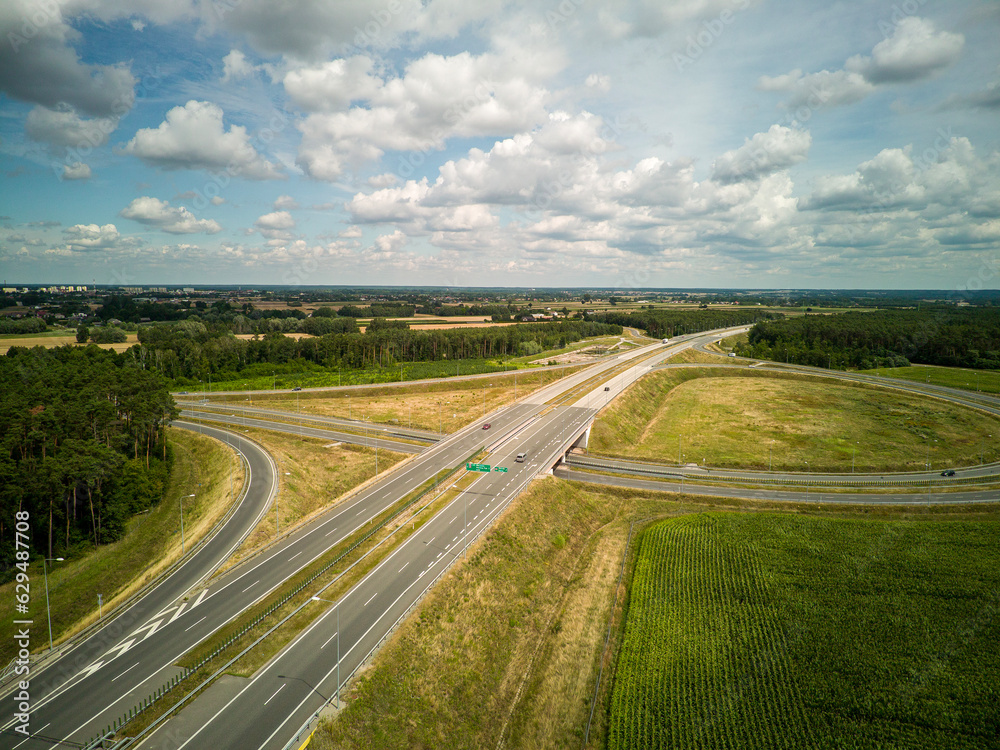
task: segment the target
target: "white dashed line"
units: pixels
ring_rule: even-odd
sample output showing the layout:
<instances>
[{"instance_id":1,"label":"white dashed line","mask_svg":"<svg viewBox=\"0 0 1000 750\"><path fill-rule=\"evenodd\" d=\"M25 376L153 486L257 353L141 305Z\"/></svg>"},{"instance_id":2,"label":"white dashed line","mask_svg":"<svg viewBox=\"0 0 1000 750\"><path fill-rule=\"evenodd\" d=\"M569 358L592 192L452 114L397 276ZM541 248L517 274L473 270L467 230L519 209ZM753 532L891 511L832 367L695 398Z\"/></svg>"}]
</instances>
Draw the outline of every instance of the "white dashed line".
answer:
<instances>
[{"instance_id":1,"label":"white dashed line","mask_svg":"<svg viewBox=\"0 0 1000 750\"><path fill-rule=\"evenodd\" d=\"M240 593L244 593L247 591L259 582L259 578L258 580L251 584Z\"/></svg>"},{"instance_id":2,"label":"white dashed line","mask_svg":"<svg viewBox=\"0 0 1000 750\"><path fill-rule=\"evenodd\" d=\"M267 703L277 695L285 686L285 684L282 684L264 703L263 705L267 705Z\"/></svg>"},{"instance_id":3,"label":"white dashed line","mask_svg":"<svg viewBox=\"0 0 1000 750\"><path fill-rule=\"evenodd\" d=\"M111 680L111 682L113 682L128 672L135 667L139 665L138 661L137 663L133 665L127 669Z\"/></svg>"},{"instance_id":4,"label":"white dashed line","mask_svg":"<svg viewBox=\"0 0 1000 750\"><path fill-rule=\"evenodd\" d=\"M367 600L363 606L367 606L377 595L377 591L375 594L373 594L371 598L368 601Z\"/></svg>"},{"instance_id":5,"label":"white dashed line","mask_svg":"<svg viewBox=\"0 0 1000 750\"><path fill-rule=\"evenodd\" d=\"M183 631L187 632L198 624L206 619L207 615L201 618L190 626Z\"/></svg>"}]
</instances>

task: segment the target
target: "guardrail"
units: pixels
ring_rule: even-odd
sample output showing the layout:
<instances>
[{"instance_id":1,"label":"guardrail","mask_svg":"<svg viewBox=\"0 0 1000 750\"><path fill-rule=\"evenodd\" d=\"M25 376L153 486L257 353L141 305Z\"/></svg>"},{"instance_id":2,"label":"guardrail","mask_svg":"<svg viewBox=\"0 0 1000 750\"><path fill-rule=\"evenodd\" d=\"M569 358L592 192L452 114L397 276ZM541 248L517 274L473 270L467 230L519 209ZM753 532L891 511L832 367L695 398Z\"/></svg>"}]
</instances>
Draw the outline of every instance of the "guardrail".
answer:
<instances>
[{"instance_id":1,"label":"guardrail","mask_svg":"<svg viewBox=\"0 0 1000 750\"><path fill-rule=\"evenodd\" d=\"M681 467L674 467L652 464L641 466L631 462L626 463L613 460L568 455L565 462L569 467L666 478L704 483L723 483L802 486L873 487L934 487L940 489L947 487L985 485L1000 482L1000 465L989 464L998 468L998 474L979 477L953 477L938 480L935 474L930 473L923 477L910 479L861 477L855 479L847 478L821 478L778 476L743 476L700 474L695 475L684 473Z\"/></svg>"},{"instance_id":2,"label":"guardrail","mask_svg":"<svg viewBox=\"0 0 1000 750\"><path fill-rule=\"evenodd\" d=\"M399 626L423 601L431 589L454 565L461 555L452 552L451 559L442 569L424 588L407 608L389 627L380 639L359 662L357 666L338 684L333 697L326 700L300 727L295 734L284 746L284 750L295 750L307 735L314 731L313 725L334 700L339 700L340 692L344 685L348 684L357 672L368 663L378 651L395 632ZM462 548L463 552L491 528L495 521L512 502L542 470L540 465L530 473L502 506L498 507L491 522L485 525L472 536L466 535Z\"/></svg>"},{"instance_id":3,"label":"guardrail","mask_svg":"<svg viewBox=\"0 0 1000 750\"><path fill-rule=\"evenodd\" d=\"M150 694L82 746L84 750L94 750L101 748L125 726L171 692L175 688L230 647L240 641L246 634L287 603L316 580L438 486L463 468L465 461L456 466L432 485L427 487L364 535L339 555L245 625L192 667L187 668ZM156 728L247 653L265 640L279 627L309 604L308 600L293 610L191 690L174 706L134 737L120 739L113 747L128 748ZM387 541L388 537L342 572L340 576L318 592L322 592ZM469 456L469 460L479 453L480 449Z\"/></svg>"}]
</instances>

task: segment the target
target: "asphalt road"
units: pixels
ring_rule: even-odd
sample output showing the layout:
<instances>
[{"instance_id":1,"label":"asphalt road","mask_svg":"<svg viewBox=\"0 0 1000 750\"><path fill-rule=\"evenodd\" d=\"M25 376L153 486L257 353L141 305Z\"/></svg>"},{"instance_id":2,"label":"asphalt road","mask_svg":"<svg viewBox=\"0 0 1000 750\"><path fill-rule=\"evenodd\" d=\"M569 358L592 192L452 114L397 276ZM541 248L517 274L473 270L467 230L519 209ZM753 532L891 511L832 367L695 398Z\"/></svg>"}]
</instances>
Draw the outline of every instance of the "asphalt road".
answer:
<instances>
[{"instance_id":1,"label":"asphalt road","mask_svg":"<svg viewBox=\"0 0 1000 750\"><path fill-rule=\"evenodd\" d=\"M975 490L966 492L888 493L883 494L811 491L783 491L768 489L752 489L699 485L695 483L658 481L629 477L609 476L560 467L552 473L559 478L588 483L666 492L681 492L693 495L750 499L788 503L919 505L934 504L950 505L992 503L1000 502L1000 493L996 490Z\"/></svg>"},{"instance_id":2,"label":"asphalt road","mask_svg":"<svg viewBox=\"0 0 1000 750\"><path fill-rule=\"evenodd\" d=\"M31 674L32 719L31 730L47 739L24 742L23 735L14 734L7 718L13 715L13 696L4 697L4 725L0 735L0 745L11 748L53 747L53 741L77 735L74 730L107 707L100 678L117 675L111 671L134 655L131 647L152 633L150 629L170 617L194 610L192 603L180 603L180 598L227 560L266 511L276 490L276 471L270 456L256 444L222 430L204 427L203 432L236 448L244 458L248 474L247 490L229 519L208 539L187 555L182 564L83 639L77 639L59 649L58 658L50 660ZM115 693L120 694L136 688L141 682L142 670L137 670L114 683ZM189 428L194 426L176 423L178 427Z\"/></svg>"},{"instance_id":3,"label":"asphalt road","mask_svg":"<svg viewBox=\"0 0 1000 750\"><path fill-rule=\"evenodd\" d=\"M487 472L425 524L337 602L320 601L314 604L327 610L285 650L245 684L239 692L180 743L167 726L163 731L171 737L170 748L210 748L221 750L281 749L315 711L336 695L338 684L342 685L392 628L461 554L468 543L485 530L535 474L555 461L566 445L593 417L594 411L563 406L549 412L490 456L491 466L507 467L508 472ZM140 746L149 750L166 747L155 734ZM517 463L514 459L519 451L529 454L525 463Z\"/></svg>"},{"instance_id":4,"label":"asphalt road","mask_svg":"<svg viewBox=\"0 0 1000 750\"><path fill-rule=\"evenodd\" d=\"M178 605L144 608L141 614L108 628L79 659L73 657L71 669L50 670L46 698L33 697L32 731L42 736L9 746L31 750L51 747L54 740L66 743L87 741L157 688L169 681L179 670L173 665L182 655L360 527L443 468L455 466L489 440L493 440L540 410L536 405L518 405L490 417L493 427L488 433L475 424L437 444L312 523L286 537L247 564L238 566L203 588L189 592L189 599ZM198 582L217 562L200 566L185 582L189 586ZM248 450L249 443L237 435L229 437Z\"/></svg>"},{"instance_id":5,"label":"asphalt road","mask_svg":"<svg viewBox=\"0 0 1000 750\"><path fill-rule=\"evenodd\" d=\"M362 434L341 432L295 424L285 421L276 421L250 417L237 413L222 413L192 409L182 409L181 417L225 424L235 431L245 430L248 426L282 433L313 437L406 453L422 453L426 448L426 444L415 444L378 436L377 434Z\"/></svg>"}]
</instances>

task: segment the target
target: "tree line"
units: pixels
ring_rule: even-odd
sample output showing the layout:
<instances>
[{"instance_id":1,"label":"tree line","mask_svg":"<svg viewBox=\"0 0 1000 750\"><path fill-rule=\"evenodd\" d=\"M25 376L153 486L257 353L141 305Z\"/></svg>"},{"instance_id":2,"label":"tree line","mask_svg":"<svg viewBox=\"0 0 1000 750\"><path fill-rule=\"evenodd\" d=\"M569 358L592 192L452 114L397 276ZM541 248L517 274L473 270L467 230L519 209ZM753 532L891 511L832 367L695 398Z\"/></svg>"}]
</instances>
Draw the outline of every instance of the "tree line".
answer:
<instances>
[{"instance_id":1,"label":"tree line","mask_svg":"<svg viewBox=\"0 0 1000 750\"><path fill-rule=\"evenodd\" d=\"M164 435L165 425L179 414L161 375L137 366L133 357L98 348L65 346L52 349L13 347L0 360L0 444L0 576L9 576L14 556L15 512L29 512L33 551L51 557L81 545L96 546L117 540L124 532L126 519L158 502L165 485L171 457Z\"/></svg>"},{"instance_id":2,"label":"tree line","mask_svg":"<svg viewBox=\"0 0 1000 750\"><path fill-rule=\"evenodd\" d=\"M753 323L759 320L768 320L781 317L777 314L749 308L745 310L719 309L684 309L655 308L626 312L610 311L588 315L587 319L643 329L652 337L661 338Z\"/></svg>"},{"instance_id":3,"label":"tree line","mask_svg":"<svg viewBox=\"0 0 1000 750\"><path fill-rule=\"evenodd\" d=\"M155 371L181 384L211 378L217 381L238 379L242 371L259 364L283 365L299 362L331 368L358 368L387 367L403 362L509 358L561 347L585 337L621 334L621 325L592 321L569 321L468 329L412 330L402 321L375 319L365 332L341 332L296 339L273 332L250 339L239 339L225 326L210 327L198 321L186 321L173 325L141 326L138 335L140 343L126 352L141 368ZM320 317L308 320L332 320Z\"/></svg>"},{"instance_id":4,"label":"tree line","mask_svg":"<svg viewBox=\"0 0 1000 750\"><path fill-rule=\"evenodd\" d=\"M902 366L914 363L981 369L1000 369L1000 308L940 306L905 310L880 310L868 312L850 312L832 315L812 315L758 323L749 333L748 342L737 347L736 352L744 356L822 367L867 369Z\"/></svg>"}]
</instances>

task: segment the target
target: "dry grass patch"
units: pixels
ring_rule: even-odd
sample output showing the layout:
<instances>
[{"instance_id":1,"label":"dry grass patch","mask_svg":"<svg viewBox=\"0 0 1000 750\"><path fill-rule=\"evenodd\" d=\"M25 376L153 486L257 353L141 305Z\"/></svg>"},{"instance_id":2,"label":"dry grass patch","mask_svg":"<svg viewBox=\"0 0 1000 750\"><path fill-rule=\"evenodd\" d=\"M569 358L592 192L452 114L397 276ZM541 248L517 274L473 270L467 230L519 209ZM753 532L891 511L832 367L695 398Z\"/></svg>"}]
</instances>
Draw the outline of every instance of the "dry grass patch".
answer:
<instances>
[{"instance_id":1,"label":"dry grass patch","mask_svg":"<svg viewBox=\"0 0 1000 750\"><path fill-rule=\"evenodd\" d=\"M252 400L255 406L326 416L360 420L366 418L374 422L449 433L482 416L514 402L514 373L497 373L492 377L468 381L433 383L396 387L375 387L340 391L302 392L297 394L259 395ZM549 372L517 372L517 394L519 399L543 386L574 372L575 367ZM225 398L210 400L215 404L225 403Z\"/></svg>"},{"instance_id":2,"label":"dry grass patch","mask_svg":"<svg viewBox=\"0 0 1000 750\"><path fill-rule=\"evenodd\" d=\"M851 472L852 462L858 472L920 470L977 464L1000 428L998 418L935 400L871 388L831 383L820 379L746 371L691 370L661 371L646 378L603 411L591 434L590 451L595 453L666 462L695 462L712 466L768 469L769 459L774 470Z\"/></svg>"},{"instance_id":3,"label":"dry grass patch","mask_svg":"<svg viewBox=\"0 0 1000 750\"><path fill-rule=\"evenodd\" d=\"M424 747L475 748L504 746L510 748L579 747L589 711L628 524L620 515L626 494L580 487L549 478L539 481L509 509L497 526L442 580L384 648L351 690L346 709L334 720L324 723L312 741L312 748L366 747L371 748Z\"/></svg>"},{"instance_id":4,"label":"dry grass patch","mask_svg":"<svg viewBox=\"0 0 1000 750\"><path fill-rule=\"evenodd\" d=\"M0 354L4 354L12 347L18 346L30 348L40 346L47 348L52 348L65 345L82 346L88 346L87 342L79 345L74 334L61 335L43 334L35 336L13 336L0 339ZM93 344L103 349L110 349L121 353L137 343L137 333L128 333L126 341L121 343L107 344Z\"/></svg>"},{"instance_id":5,"label":"dry grass patch","mask_svg":"<svg viewBox=\"0 0 1000 750\"><path fill-rule=\"evenodd\" d=\"M276 501L237 551L221 569L220 573L275 540L278 527L282 534L294 526L334 505L352 490L375 477L376 453L374 449L342 443L333 443L325 439L305 437L249 428L244 434L265 448L276 461L279 475L279 492ZM379 477L407 455L379 448L377 457ZM280 525L276 521L276 513L280 514Z\"/></svg>"}]
</instances>

